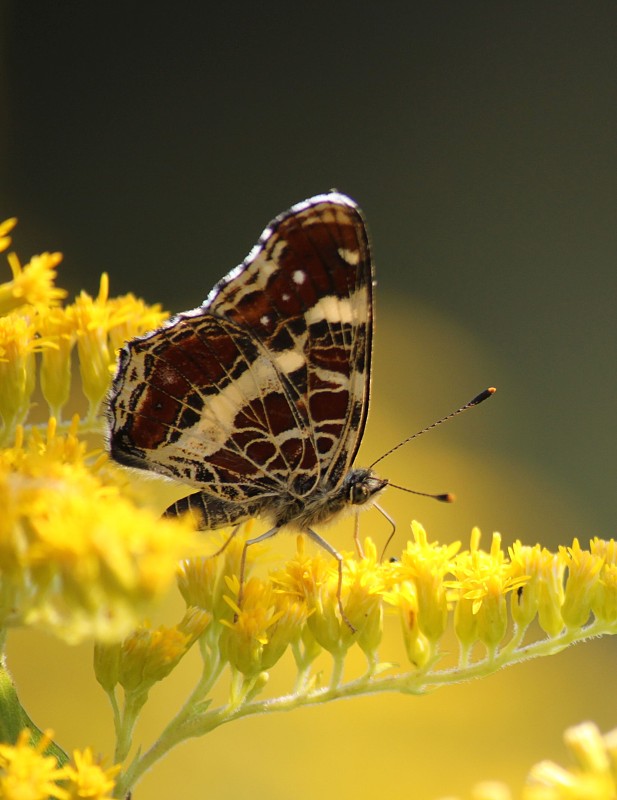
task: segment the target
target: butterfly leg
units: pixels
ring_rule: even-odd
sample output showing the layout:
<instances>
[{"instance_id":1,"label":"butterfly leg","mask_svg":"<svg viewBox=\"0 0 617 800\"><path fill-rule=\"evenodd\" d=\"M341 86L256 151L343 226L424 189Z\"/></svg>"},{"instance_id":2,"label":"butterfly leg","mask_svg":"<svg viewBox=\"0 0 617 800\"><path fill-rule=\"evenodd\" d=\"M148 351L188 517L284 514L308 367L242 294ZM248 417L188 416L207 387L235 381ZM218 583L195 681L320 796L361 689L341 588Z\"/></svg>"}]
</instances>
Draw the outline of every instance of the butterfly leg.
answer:
<instances>
[{"instance_id":1,"label":"butterfly leg","mask_svg":"<svg viewBox=\"0 0 617 800\"><path fill-rule=\"evenodd\" d=\"M364 558L364 552L359 538L360 528L360 513L356 512L354 519L354 542L357 554L360 559Z\"/></svg>"},{"instance_id":2,"label":"butterfly leg","mask_svg":"<svg viewBox=\"0 0 617 800\"><path fill-rule=\"evenodd\" d=\"M338 568L337 600L340 614L342 619L350 629L352 633L356 633L356 629L352 624L345 613L342 602L343 566L343 559L341 555L332 545L311 529L307 528L304 532L309 538L329 553L333 557L337 560Z\"/></svg>"},{"instance_id":3,"label":"butterfly leg","mask_svg":"<svg viewBox=\"0 0 617 800\"><path fill-rule=\"evenodd\" d=\"M258 543L264 541L273 536L280 530L280 526L275 526L261 535L245 541L242 552L240 564L239 585L237 604L241 609L245 579L246 558L248 547Z\"/></svg>"},{"instance_id":4,"label":"butterfly leg","mask_svg":"<svg viewBox=\"0 0 617 800\"><path fill-rule=\"evenodd\" d=\"M221 546L213 553L208 556L208 558L213 558L217 557L223 553L235 537L241 527L242 523L238 523L240 524L235 525L231 533Z\"/></svg>"},{"instance_id":5,"label":"butterfly leg","mask_svg":"<svg viewBox=\"0 0 617 800\"><path fill-rule=\"evenodd\" d=\"M395 534L396 530L396 524L392 517L379 505L377 503L373 503L373 507L381 513L392 526L392 530L386 541L384 546L380 557L380 561L382 561L385 555L387 548Z\"/></svg>"}]
</instances>

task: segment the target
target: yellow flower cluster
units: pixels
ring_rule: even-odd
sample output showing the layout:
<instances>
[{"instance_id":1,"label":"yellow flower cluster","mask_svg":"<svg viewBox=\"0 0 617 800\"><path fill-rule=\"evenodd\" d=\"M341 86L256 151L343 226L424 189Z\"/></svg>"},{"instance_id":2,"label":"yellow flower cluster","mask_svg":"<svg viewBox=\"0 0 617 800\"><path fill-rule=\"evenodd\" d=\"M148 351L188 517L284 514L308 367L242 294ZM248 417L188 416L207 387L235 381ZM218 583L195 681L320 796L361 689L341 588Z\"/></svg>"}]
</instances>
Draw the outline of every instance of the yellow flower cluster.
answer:
<instances>
[{"instance_id":1,"label":"yellow flower cluster","mask_svg":"<svg viewBox=\"0 0 617 800\"><path fill-rule=\"evenodd\" d=\"M170 673L203 633L211 621L211 616L208 612L195 608L189 608L179 624L171 627L161 625L154 629L146 623L141 623L123 642L106 645L98 643L95 649L95 673L99 682L108 693L112 691L119 684L127 695L134 691L144 695L152 686Z\"/></svg>"},{"instance_id":2,"label":"yellow flower cluster","mask_svg":"<svg viewBox=\"0 0 617 800\"><path fill-rule=\"evenodd\" d=\"M134 506L111 481L115 475L96 454L88 455L84 442L78 438L76 420L65 435L58 435L52 418L45 437L35 428L24 441L21 427L14 447L0 450L0 596L0 626L38 625L72 642L91 637L104 640L118 640L138 624L155 599L162 596L173 581L177 559L193 549L197 538L186 521L162 520L151 510Z\"/></svg>"},{"instance_id":3,"label":"yellow flower cluster","mask_svg":"<svg viewBox=\"0 0 617 800\"><path fill-rule=\"evenodd\" d=\"M42 254L22 267L13 252L8 258L13 278L0 286L0 444L0 627L37 624L72 642L89 637L116 642L137 626L155 599L161 597L173 581L177 559L192 552L197 538L186 521L160 520L154 511L137 507L122 490L127 482L122 472L111 466L101 452L100 422L94 418L108 389L117 350L124 340L150 329L165 317L158 306L149 307L131 295L110 300L106 275L102 277L99 294L95 299L82 292L72 305L60 305L66 293L53 285L60 254ZM76 348L82 387L89 402L89 420L80 426L76 416L69 425L57 422L71 395L71 362ZM29 421L39 362L40 388L52 414L42 428L22 425ZM0 250L9 246L14 219L0 225ZM100 434L94 450L89 450L83 437L90 429Z\"/></svg>"},{"instance_id":4,"label":"yellow flower cluster","mask_svg":"<svg viewBox=\"0 0 617 800\"><path fill-rule=\"evenodd\" d=\"M70 305L61 305L67 293L54 285L61 253L46 253L34 257L23 267L14 252L7 256L13 279L0 284L0 445L11 443L17 425L24 422L29 413L36 382L36 354L40 352L40 389L49 407L49 414L59 421L70 396L73 350L77 351L82 390L88 402L88 421L93 424L108 389L116 358L117 350L125 340L158 326L167 316L158 305L149 306L131 294L110 299L107 275L102 276L98 295L94 299L83 291ZM0 224L0 251L6 249L11 241L8 235L17 220L12 219Z\"/></svg>"},{"instance_id":5,"label":"yellow flower cluster","mask_svg":"<svg viewBox=\"0 0 617 800\"><path fill-rule=\"evenodd\" d=\"M14 745L0 744L0 799L5 800L46 800L51 797L57 800L78 800L83 797L92 800L111 800L115 783L114 778L120 770L120 764L105 769L89 748L74 751L72 761L61 767L55 755L45 754L51 740L51 732L43 734L37 742L29 729L24 729Z\"/></svg>"},{"instance_id":6,"label":"yellow flower cluster","mask_svg":"<svg viewBox=\"0 0 617 800\"><path fill-rule=\"evenodd\" d=\"M204 734L236 717L293 708L343 697L393 691L415 693L489 673L520 660L551 653L596 634L617 633L617 617L609 615L617 599L614 578L617 555L617 543L594 540L587 552L577 542L555 553L517 543L505 552L499 534L493 535L489 552L480 549L480 531L472 530L469 548L430 542L422 526L412 522L413 537L399 559L382 563L370 538L365 541L363 556L344 555L342 597L344 618L339 611L337 563L320 552L306 553L302 535L297 538L297 552L284 566L262 576L255 573L262 558L250 547L245 583L241 588L238 577L244 544L240 533L230 540L218 558L198 557L183 561L179 569L178 582L189 616L201 611L197 626L204 672L185 705L151 749L136 759L119 780L121 790L128 789L166 751L182 740ZM134 728L136 714L154 680L159 680L194 641L178 635L178 629L151 631L146 628L100 658L97 674L117 710L116 686L122 685L126 698L124 712L117 714L120 743L127 739L123 732ZM259 698L269 683L269 672L289 649L298 671L291 693L277 698ZM398 618L409 665L398 666L380 656L387 615ZM347 652L356 645L364 652L368 666L362 675L348 679L344 675ZM230 674L228 701L212 709L209 693L228 670ZM329 682L324 686L323 665L315 660L325 651L332 658ZM458 642L458 662L444 666L456 649L452 642ZM122 759L127 751L126 743L117 752Z\"/></svg>"},{"instance_id":7,"label":"yellow flower cluster","mask_svg":"<svg viewBox=\"0 0 617 800\"><path fill-rule=\"evenodd\" d=\"M250 680L271 667L290 645L303 666L323 648L338 662L353 645L358 645L366 655L371 673L378 667L385 612L392 611L398 616L409 663L419 679L440 660L440 645L448 631L455 633L460 649L458 673L469 667L472 651L489 672L503 657L513 661L522 649L525 632L535 620L551 640L591 632L590 624L617 632L615 571L617 564L617 547L614 541L593 540L590 551L583 551L577 540L557 553L516 543L507 553L502 549L500 534L494 534L489 552L480 549L480 530L473 529L469 549L461 551L461 544L442 545L429 541L420 523L412 523L413 538L397 561L380 563L374 543L367 538L362 558L346 555L342 595L344 611L355 631L340 617L337 594L338 574L334 560L318 552L310 557L305 551L303 537L299 537L296 557L264 578L250 577L243 588L241 605L237 603L239 588L237 574L242 543L235 537L218 563L210 559L191 559L181 566L179 586L187 605L206 609L220 625L220 651L232 667ZM474 649L477 644L484 648L479 654Z\"/></svg>"}]
</instances>

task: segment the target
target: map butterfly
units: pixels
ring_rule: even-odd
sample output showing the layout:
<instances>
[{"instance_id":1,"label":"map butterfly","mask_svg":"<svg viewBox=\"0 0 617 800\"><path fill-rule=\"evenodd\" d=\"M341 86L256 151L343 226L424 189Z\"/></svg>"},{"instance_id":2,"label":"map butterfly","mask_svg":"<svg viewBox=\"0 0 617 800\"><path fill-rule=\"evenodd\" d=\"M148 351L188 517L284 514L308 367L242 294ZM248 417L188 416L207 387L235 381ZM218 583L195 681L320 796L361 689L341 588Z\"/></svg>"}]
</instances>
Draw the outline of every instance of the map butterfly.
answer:
<instances>
[{"instance_id":1,"label":"map butterfly","mask_svg":"<svg viewBox=\"0 0 617 800\"><path fill-rule=\"evenodd\" d=\"M270 223L247 258L216 285L201 307L176 315L159 329L128 342L122 349L108 404L109 448L112 458L123 465L152 471L193 486L197 490L166 510L168 516L191 511L200 529L209 530L240 523L255 516L268 518L272 528L244 546L270 537L284 527L303 532L337 558L339 569L339 607L342 576L342 556L312 528L333 519L346 508L368 506L388 484L369 469L352 467L362 436L368 412L373 324L373 270L365 224L358 206L347 196L333 191L298 203Z\"/></svg>"}]
</instances>

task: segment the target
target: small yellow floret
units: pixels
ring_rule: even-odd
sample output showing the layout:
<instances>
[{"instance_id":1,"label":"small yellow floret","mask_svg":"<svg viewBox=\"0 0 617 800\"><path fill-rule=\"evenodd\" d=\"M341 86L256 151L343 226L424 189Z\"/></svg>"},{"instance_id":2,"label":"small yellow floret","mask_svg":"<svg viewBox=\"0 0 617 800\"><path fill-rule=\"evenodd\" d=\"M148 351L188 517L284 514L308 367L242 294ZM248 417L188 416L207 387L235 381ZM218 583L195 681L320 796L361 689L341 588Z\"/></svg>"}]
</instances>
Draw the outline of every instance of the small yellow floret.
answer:
<instances>
[{"instance_id":1,"label":"small yellow floret","mask_svg":"<svg viewBox=\"0 0 617 800\"><path fill-rule=\"evenodd\" d=\"M231 596L226 598L235 615L234 621L222 620L223 628L220 644L222 654L237 671L248 677L254 678L275 664L292 641L299 637L302 625L306 618L306 610L301 603L295 602L275 591L272 583L253 577L246 582L243 590L241 606ZM239 589L237 578L228 580L228 588L237 596Z\"/></svg>"},{"instance_id":2,"label":"small yellow floret","mask_svg":"<svg viewBox=\"0 0 617 800\"><path fill-rule=\"evenodd\" d=\"M115 778L122 768L119 764L104 769L101 759L94 756L92 748L88 747L83 750L74 750L72 762L64 767L67 795L70 800L111 800L115 786Z\"/></svg>"},{"instance_id":3,"label":"small yellow floret","mask_svg":"<svg viewBox=\"0 0 617 800\"><path fill-rule=\"evenodd\" d=\"M67 773L59 765L55 756L43 754L51 742L51 732L44 733L37 743L33 744L32 733L28 728L21 731L16 745L0 744L0 799L5 800L46 800L50 797L60 800L69 800L71 794L57 783L65 779Z\"/></svg>"},{"instance_id":4,"label":"small yellow floret","mask_svg":"<svg viewBox=\"0 0 617 800\"><path fill-rule=\"evenodd\" d=\"M0 314L5 314L26 305L38 307L50 307L58 304L67 294L65 290L56 288L54 284L57 272L56 268L63 256L59 253L50 253L46 252L31 258L30 262L23 267L15 253L9 253L8 258L9 265L13 274L13 280L0 284Z\"/></svg>"},{"instance_id":5,"label":"small yellow floret","mask_svg":"<svg viewBox=\"0 0 617 800\"><path fill-rule=\"evenodd\" d=\"M17 223L17 218L13 217L1 222L0 223L0 252L6 250L10 245L12 240L9 235Z\"/></svg>"}]
</instances>

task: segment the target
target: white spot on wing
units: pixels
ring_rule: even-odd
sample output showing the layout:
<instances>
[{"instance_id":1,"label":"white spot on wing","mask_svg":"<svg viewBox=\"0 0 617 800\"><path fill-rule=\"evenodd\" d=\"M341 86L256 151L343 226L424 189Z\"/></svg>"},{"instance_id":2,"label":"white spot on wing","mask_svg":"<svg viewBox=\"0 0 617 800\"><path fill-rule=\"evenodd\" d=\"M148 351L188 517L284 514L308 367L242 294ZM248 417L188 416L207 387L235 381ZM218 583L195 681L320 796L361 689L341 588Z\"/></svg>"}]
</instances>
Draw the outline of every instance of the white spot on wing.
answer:
<instances>
[{"instance_id":1,"label":"white spot on wing","mask_svg":"<svg viewBox=\"0 0 617 800\"><path fill-rule=\"evenodd\" d=\"M306 273L301 270L296 270L292 275L293 280L296 284L301 285L305 282L306 278Z\"/></svg>"},{"instance_id":2,"label":"white spot on wing","mask_svg":"<svg viewBox=\"0 0 617 800\"><path fill-rule=\"evenodd\" d=\"M349 299L339 299L334 296L325 296L317 301L314 306L307 310L306 315L306 321L308 325L325 320L330 323L351 323L353 318L352 311L352 304Z\"/></svg>"},{"instance_id":3,"label":"white spot on wing","mask_svg":"<svg viewBox=\"0 0 617 800\"><path fill-rule=\"evenodd\" d=\"M339 298L333 295L325 296L318 300L312 308L308 309L305 316L307 325L325 320L331 323L363 323L367 322L369 310L368 305L368 294L365 287L360 287L349 298Z\"/></svg>"},{"instance_id":4,"label":"white spot on wing","mask_svg":"<svg viewBox=\"0 0 617 800\"><path fill-rule=\"evenodd\" d=\"M299 351L293 350L286 350L276 355L275 361L280 370L286 374L290 374L305 364L305 357Z\"/></svg>"},{"instance_id":5,"label":"white spot on wing","mask_svg":"<svg viewBox=\"0 0 617 800\"><path fill-rule=\"evenodd\" d=\"M339 248L338 251L339 256L348 264L354 266L358 265L360 260L360 254L359 250L352 250L344 248Z\"/></svg>"},{"instance_id":6,"label":"white spot on wing","mask_svg":"<svg viewBox=\"0 0 617 800\"><path fill-rule=\"evenodd\" d=\"M271 249L269 256L272 262L276 265L276 263L280 261L281 257L287 246L286 240L282 239L278 239L274 244Z\"/></svg>"}]
</instances>

